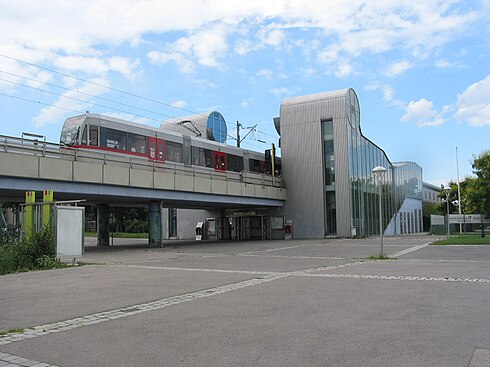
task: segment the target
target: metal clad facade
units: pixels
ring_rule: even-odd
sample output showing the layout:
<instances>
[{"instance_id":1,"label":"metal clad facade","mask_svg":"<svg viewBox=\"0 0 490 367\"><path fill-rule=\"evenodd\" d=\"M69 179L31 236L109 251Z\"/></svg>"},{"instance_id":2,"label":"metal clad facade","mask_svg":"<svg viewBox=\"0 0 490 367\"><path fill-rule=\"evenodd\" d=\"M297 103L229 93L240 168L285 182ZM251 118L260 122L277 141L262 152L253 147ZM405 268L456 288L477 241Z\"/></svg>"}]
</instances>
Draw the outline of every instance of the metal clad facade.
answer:
<instances>
[{"instance_id":1,"label":"metal clad facade","mask_svg":"<svg viewBox=\"0 0 490 367\"><path fill-rule=\"evenodd\" d=\"M335 117L333 125L334 133L335 170L336 215L336 231L338 237L347 237L351 235L350 202L350 192L349 163L349 145L348 143L350 127L347 120L346 94L341 98L336 98L331 100L332 109Z\"/></svg>"},{"instance_id":2,"label":"metal clad facade","mask_svg":"<svg viewBox=\"0 0 490 367\"><path fill-rule=\"evenodd\" d=\"M282 170L289 193L285 208L286 219L293 219L294 237L299 238L323 238L325 234L325 193L324 174L325 166L323 149L322 120L333 120L334 138L337 211L336 209L337 235L342 236L350 235L349 198L348 149L346 144L347 134L345 108L346 90L288 99L282 103L280 116L282 147Z\"/></svg>"}]
</instances>

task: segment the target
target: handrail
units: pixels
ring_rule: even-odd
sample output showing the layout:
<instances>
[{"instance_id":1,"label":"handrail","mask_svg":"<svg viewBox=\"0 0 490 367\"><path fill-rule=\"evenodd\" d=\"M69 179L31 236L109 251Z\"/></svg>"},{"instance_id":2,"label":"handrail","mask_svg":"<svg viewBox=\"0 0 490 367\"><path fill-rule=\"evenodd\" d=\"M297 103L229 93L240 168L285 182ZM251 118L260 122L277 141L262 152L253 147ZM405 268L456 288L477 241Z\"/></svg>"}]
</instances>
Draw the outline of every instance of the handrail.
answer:
<instances>
[{"instance_id":1,"label":"handrail","mask_svg":"<svg viewBox=\"0 0 490 367\"><path fill-rule=\"evenodd\" d=\"M92 163L96 163L109 166L116 166L127 167L131 169L136 168L144 170L152 170L156 172L171 172L175 174L192 176L197 177L207 177L213 180L226 180L265 186L284 188L283 179L280 177L273 177L269 175L247 171L238 172L230 171L216 171L212 168L196 166L189 166L179 163L167 161L163 162L154 161L150 161L145 157L136 156L107 151L98 151L87 149L77 149L70 147L63 147L58 144L34 139L19 138L5 135L0 135L0 152L21 154L80 162Z\"/></svg>"}]
</instances>

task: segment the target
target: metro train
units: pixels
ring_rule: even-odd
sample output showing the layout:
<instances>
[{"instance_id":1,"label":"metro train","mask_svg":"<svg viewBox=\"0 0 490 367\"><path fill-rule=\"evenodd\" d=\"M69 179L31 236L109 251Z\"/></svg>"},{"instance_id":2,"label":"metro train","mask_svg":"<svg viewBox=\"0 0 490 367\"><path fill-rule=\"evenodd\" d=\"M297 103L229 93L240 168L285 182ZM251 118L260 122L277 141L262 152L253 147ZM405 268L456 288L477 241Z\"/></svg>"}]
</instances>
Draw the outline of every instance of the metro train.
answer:
<instances>
[{"instance_id":1,"label":"metro train","mask_svg":"<svg viewBox=\"0 0 490 367\"><path fill-rule=\"evenodd\" d=\"M60 137L60 146L66 147L95 150L142 157L155 162L170 162L205 167L219 171L231 171L236 172L247 171L265 174L272 174L272 166L276 175L280 173L280 162L270 150L261 153L231 146L214 141L188 135L162 128L156 128L108 116L97 114L86 113L82 115L71 117L65 120Z\"/></svg>"}]
</instances>

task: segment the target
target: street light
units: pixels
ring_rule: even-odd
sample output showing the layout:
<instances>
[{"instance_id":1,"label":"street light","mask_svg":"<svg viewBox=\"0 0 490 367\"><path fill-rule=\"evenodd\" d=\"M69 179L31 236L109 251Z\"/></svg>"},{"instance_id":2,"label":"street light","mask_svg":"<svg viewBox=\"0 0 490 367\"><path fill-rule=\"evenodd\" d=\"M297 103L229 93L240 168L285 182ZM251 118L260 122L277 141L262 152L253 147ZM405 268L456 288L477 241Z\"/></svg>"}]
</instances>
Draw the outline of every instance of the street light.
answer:
<instances>
[{"instance_id":1,"label":"street light","mask_svg":"<svg viewBox=\"0 0 490 367\"><path fill-rule=\"evenodd\" d=\"M383 218L382 209L382 189L381 180L386 172L386 168L382 166L376 166L376 167L372 169L372 171L375 175L378 181L379 191L379 217L380 239L380 256L382 257L384 256L383 245L383 226L382 222Z\"/></svg>"},{"instance_id":2,"label":"street light","mask_svg":"<svg viewBox=\"0 0 490 367\"><path fill-rule=\"evenodd\" d=\"M447 211L447 235L449 238L450 234L449 217L449 194L451 190L451 187L450 187L447 185L443 187L444 192L446 193Z\"/></svg>"}]
</instances>

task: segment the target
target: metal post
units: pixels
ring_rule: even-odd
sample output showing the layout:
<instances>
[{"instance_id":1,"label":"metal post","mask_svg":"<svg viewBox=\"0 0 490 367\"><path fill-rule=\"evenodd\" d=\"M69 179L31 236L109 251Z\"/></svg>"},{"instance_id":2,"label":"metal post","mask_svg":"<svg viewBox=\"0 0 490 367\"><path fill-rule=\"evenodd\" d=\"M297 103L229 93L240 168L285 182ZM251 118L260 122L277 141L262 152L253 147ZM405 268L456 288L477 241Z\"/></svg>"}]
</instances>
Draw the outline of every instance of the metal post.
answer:
<instances>
[{"instance_id":1,"label":"metal post","mask_svg":"<svg viewBox=\"0 0 490 367\"><path fill-rule=\"evenodd\" d=\"M383 221L382 204L382 191L381 178L380 176L378 180L379 192L379 219L380 225L379 223L380 233L380 254L382 258L384 256L383 239L383 226L382 219Z\"/></svg>"},{"instance_id":2,"label":"metal post","mask_svg":"<svg viewBox=\"0 0 490 367\"><path fill-rule=\"evenodd\" d=\"M449 215L449 195L451 191L451 186L450 188L447 184L443 189L444 190L446 194L447 210L447 235L449 238L450 234Z\"/></svg>"},{"instance_id":3,"label":"metal post","mask_svg":"<svg viewBox=\"0 0 490 367\"><path fill-rule=\"evenodd\" d=\"M447 196L447 201L446 199L447 203L447 235L448 237L450 236L450 232L449 215L449 206L448 193Z\"/></svg>"},{"instance_id":4,"label":"metal post","mask_svg":"<svg viewBox=\"0 0 490 367\"><path fill-rule=\"evenodd\" d=\"M383 238L383 223L382 202L382 185L381 180L383 177L387 169L385 167L381 166L376 166L376 167L372 169L372 171L375 175L378 180L379 190L379 218L380 240L380 257L384 257Z\"/></svg>"}]
</instances>

